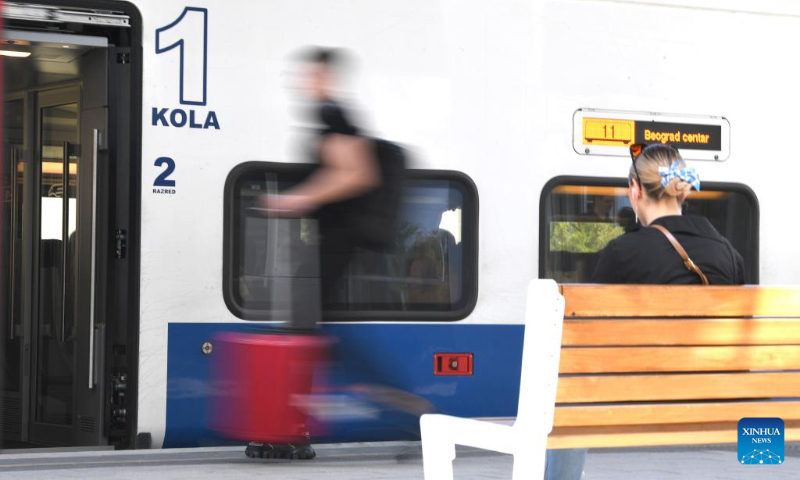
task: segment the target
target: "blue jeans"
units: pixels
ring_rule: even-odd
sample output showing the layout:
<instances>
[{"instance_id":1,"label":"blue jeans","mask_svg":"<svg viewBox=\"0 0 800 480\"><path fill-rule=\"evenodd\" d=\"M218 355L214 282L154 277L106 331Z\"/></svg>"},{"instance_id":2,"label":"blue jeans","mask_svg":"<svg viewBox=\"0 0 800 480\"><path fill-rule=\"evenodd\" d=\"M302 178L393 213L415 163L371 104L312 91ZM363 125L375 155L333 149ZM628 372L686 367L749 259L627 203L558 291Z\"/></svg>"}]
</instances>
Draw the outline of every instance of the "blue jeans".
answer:
<instances>
[{"instance_id":1,"label":"blue jeans","mask_svg":"<svg viewBox=\"0 0 800 480\"><path fill-rule=\"evenodd\" d=\"M547 450L546 459L546 467L544 480L581 480L588 449L560 449L558 450Z\"/></svg>"}]
</instances>

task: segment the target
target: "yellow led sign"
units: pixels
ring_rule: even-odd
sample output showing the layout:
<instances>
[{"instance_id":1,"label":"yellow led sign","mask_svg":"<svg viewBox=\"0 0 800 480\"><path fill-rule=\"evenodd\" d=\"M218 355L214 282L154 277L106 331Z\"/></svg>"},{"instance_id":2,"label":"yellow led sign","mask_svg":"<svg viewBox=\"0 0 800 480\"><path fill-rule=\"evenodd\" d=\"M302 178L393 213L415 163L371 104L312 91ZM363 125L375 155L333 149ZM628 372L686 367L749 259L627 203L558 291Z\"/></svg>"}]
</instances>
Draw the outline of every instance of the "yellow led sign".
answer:
<instances>
[{"instance_id":1,"label":"yellow led sign","mask_svg":"<svg viewBox=\"0 0 800 480\"><path fill-rule=\"evenodd\" d=\"M572 142L573 150L580 155L629 157L629 147L635 144L646 144L663 143L678 148L685 159L723 161L730 156L730 122L724 117L635 112L588 109L577 109L573 115L572 124L573 129Z\"/></svg>"},{"instance_id":2,"label":"yellow led sign","mask_svg":"<svg viewBox=\"0 0 800 480\"><path fill-rule=\"evenodd\" d=\"M635 121L631 120L610 119L596 118L589 118L583 117L583 145L598 145L629 146L635 142Z\"/></svg>"},{"instance_id":3,"label":"yellow led sign","mask_svg":"<svg viewBox=\"0 0 800 480\"><path fill-rule=\"evenodd\" d=\"M679 148L691 148L703 150L720 150L721 127L713 125L675 123L584 117L582 121L583 125L582 141L583 145L592 146L602 145L627 147L635 143L668 143Z\"/></svg>"}]
</instances>

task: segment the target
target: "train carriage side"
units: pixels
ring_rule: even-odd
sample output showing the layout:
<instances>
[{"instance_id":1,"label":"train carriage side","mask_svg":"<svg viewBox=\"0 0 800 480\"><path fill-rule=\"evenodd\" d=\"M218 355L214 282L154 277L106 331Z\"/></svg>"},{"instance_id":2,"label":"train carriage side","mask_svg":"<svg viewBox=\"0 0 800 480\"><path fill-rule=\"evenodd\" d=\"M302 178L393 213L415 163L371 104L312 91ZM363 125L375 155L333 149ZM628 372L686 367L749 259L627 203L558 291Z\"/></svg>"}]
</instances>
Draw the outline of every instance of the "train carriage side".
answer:
<instances>
[{"instance_id":1,"label":"train carriage side","mask_svg":"<svg viewBox=\"0 0 800 480\"><path fill-rule=\"evenodd\" d=\"M101 242L109 259L123 243L132 262L129 304L139 308L127 324L137 332L123 348L105 338L101 377L108 378L115 353L139 367L131 390L129 437L137 434L138 446L171 447L222 444L208 426L211 363L215 332L266 327L281 319L270 306L267 252L276 247L261 219L246 214L254 196L271 187L284 188L303 176L304 134L291 89L290 53L307 44L334 45L352 49L360 63L354 91L365 122L378 135L407 145L415 160L403 209L404 227L393 255L359 254L322 330L337 337L338 368L326 379L340 389L341 413L323 438L327 441L408 439L417 436L416 415L426 408L467 417L513 417L516 410L525 284L538 276L569 282L587 282L598 250L622 230L628 157L587 154L575 148L575 114L593 111L650 118L724 119L730 126L726 159L693 161L704 181L704 191L688 201L688 211L707 215L746 257L750 283L797 283L797 274L789 268L799 249L783 228L786 205L800 167L789 152L798 100L791 93L797 76L785 53L800 40L800 8L769 2L747 11L720 1L588 1L350 2L342 5L324 1L225 2L208 0L198 4L145 0L136 2L58 1L53 5L127 14L133 40L129 118L139 123L117 137L140 163L127 169L135 175L127 237ZM67 270L57 255L45 249L30 253L22 266L55 277ZM81 125L81 151L62 148L61 166L88 161L93 127ZM297 240L283 255L294 255L309 245L309 221L297 220L282 227ZM57 392L44 399L74 431L91 426L66 415ZM88 80L69 80L81 88L76 104L89 97ZM114 165L115 156L100 147L98 157ZM97 301L116 306L114 297L99 292ZM115 395L112 383L103 379L103 396ZM57 352L60 327L54 327L51 347ZM35 417L36 399L26 396L27 406ZM112 232L115 217L101 208ZM2 330L38 320L26 317ZM65 433L62 445L79 442ZM37 192L35 175L25 185ZM34 227L28 240L41 242Z\"/></svg>"},{"instance_id":2,"label":"train carriage side","mask_svg":"<svg viewBox=\"0 0 800 480\"><path fill-rule=\"evenodd\" d=\"M374 117L379 132L414 146L422 181L431 169L465 173L475 184L480 211L477 227L477 263L472 266L479 275L475 306L466 317L449 322L430 313L406 316L407 310L359 315L358 305L349 305L349 321L332 321L325 328L341 338L340 349L357 372L366 375L431 402L439 410L465 416L514 416L525 282L538 275L569 281L587 281L599 244L578 245L576 238L556 239L561 226L604 236L605 240L623 230L617 219L585 222L586 214L610 196L615 209L623 208L628 157L581 155L573 149L573 118L579 108L726 119L730 126L730 155L721 161L696 161L707 188L688 203L688 210L709 216L747 258L750 282L792 283L793 272L779 268L784 257L792 258L794 245L780 237L775 216L792 175L776 178L765 171L769 167L793 173L797 167L784 160L772 139L775 131L788 135L791 101L785 95L792 77L792 68L778 66L777 87L759 91L757 98L742 93L761 84L762 71L774 71L780 54L767 46L793 42L794 17L751 12L735 13L707 6L574 1L495 5L476 3L392 10L396 27L367 42L352 40L351 31L362 31L337 11L311 8L306 19L293 18L292 33L283 32L268 71L284 67L283 56L301 43L339 44L358 52L364 65L362 102ZM202 398L190 409L192 387L203 383L198 345L217 328L224 313L214 313L209 304L203 313L169 325L166 445L183 445L203 436L190 429L204 408ZM397 415L368 420L355 408L348 422L336 427L329 438L342 440L411 438L415 434L413 420ZM273 151L291 142L289 108L272 108L268 123L286 143L262 145L273 156L243 152L240 158L303 160ZM472 353L473 376L439 376L434 374L436 353ZM269 105L286 105L285 94L260 88L262 75L243 91L260 91L261 112ZM367 258L352 271L351 281L374 294L376 285L365 283ZM741 29L764 33L757 42L735 35ZM222 192L226 202L242 200L245 191ZM324 13L323 31L305 29ZM382 25L382 13L363 11ZM356 375L339 381L360 383L364 379ZM268 162L257 172L275 174ZM219 175L239 178L220 166ZM673 25L689 25L677 36ZM438 217L431 226L446 230ZM246 242L245 226L236 240Z\"/></svg>"}]
</instances>

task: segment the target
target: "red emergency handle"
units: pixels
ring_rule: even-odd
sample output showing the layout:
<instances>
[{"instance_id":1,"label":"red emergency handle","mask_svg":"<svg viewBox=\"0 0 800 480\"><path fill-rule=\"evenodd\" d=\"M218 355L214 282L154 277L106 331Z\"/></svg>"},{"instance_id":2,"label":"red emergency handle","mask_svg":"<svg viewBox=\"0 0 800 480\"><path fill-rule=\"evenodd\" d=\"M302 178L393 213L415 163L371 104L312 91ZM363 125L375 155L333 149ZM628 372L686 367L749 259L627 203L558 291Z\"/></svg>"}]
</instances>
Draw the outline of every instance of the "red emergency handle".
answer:
<instances>
[{"instance_id":1,"label":"red emergency handle","mask_svg":"<svg viewBox=\"0 0 800 480\"><path fill-rule=\"evenodd\" d=\"M473 375L473 353L434 353L434 375L440 376L466 376Z\"/></svg>"}]
</instances>

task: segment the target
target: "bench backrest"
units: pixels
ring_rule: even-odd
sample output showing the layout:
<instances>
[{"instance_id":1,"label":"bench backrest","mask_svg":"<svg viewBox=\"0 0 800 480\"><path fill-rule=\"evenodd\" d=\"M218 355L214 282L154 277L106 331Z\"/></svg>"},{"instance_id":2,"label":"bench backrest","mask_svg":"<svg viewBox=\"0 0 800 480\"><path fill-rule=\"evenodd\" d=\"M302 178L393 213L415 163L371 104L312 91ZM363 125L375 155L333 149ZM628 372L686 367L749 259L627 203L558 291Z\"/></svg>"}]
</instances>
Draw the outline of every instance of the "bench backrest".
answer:
<instances>
[{"instance_id":1,"label":"bench backrest","mask_svg":"<svg viewBox=\"0 0 800 480\"><path fill-rule=\"evenodd\" d=\"M737 423L742 417L780 417L785 421L785 441L800 441L800 288L745 286L669 286L563 285L559 289L566 300L554 426L547 443L550 448L736 443Z\"/></svg>"}]
</instances>

